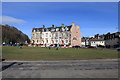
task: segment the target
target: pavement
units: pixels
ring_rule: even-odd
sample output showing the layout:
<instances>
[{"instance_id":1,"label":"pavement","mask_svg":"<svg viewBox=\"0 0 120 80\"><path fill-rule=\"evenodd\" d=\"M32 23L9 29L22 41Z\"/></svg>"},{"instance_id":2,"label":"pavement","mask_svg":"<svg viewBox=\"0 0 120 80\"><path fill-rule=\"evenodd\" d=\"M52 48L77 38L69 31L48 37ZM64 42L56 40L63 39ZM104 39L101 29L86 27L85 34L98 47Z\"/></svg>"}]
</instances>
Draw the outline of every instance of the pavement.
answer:
<instances>
[{"instance_id":1,"label":"pavement","mask_svg":"<svg viewBox=\"0 0 120 80\"><path fill-rule=\"evenodd\" d=\"M18 60L10 61L3 61L2 66L2 77L5 78L118 78L118 59L95 59L91 60L58 60L54 61L50 60L31 61L16 61Z\"/></svg>"}]
</instances>

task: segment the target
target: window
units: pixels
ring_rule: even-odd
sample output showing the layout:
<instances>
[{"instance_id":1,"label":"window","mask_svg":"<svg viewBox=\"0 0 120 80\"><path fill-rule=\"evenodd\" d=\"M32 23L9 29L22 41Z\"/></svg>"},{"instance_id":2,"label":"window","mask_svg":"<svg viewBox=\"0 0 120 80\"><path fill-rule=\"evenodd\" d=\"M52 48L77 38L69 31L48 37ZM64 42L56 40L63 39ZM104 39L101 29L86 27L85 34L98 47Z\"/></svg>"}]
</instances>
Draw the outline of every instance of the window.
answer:
<instances>
[{"instance_id":1,"label":"window","mask_svg":"<svg viewBox=\"0 0 120 80\"><path fill-rule=\"evenodd\" d=\"M60 32L59 35L60 38L62 36Z\"/></svg>"},{"instance_id":2,"label":"window","mask_svg":"<svg viewBox=\"0 0 120 80\"><path fill-rule=\"evenodd\" d=\"M48 40L46 40L46 43L48 43Z\"/></svg>"},{"instance_id":3,"label":"window","mask_svg":"<svg viewBox=\"0 0 120 80\"><path fill-rule=\"evenodd\" d=\"M60 30L58 29L60 28L56 28L56 31Z\"/></svg>"},{"instance_id":4,"label":"window","mask_svg":"<svg viewBox=\"0 0 120 80\"><path fill-rule=\"evenodd\" d=\"M66 36L69 37L69 33L66 33Z\"/></svg>"},{"instance_id":5,"label":"window","mask_svg":"<svg viewBox=\"0 0 120 80\"><path fill-rule=\"evenodd\" d=\"M68 31L68 27L66 27L66 31Z\"/></svg>"},{"instance_id":6,"label":"window","mask_svg":"<svg viewBox=\"0 0 120 80\"><path fill-rule=\"evenodd\" d=\"M39 38L39 34L36 34L36 38Z\"/></svg>"},{"instance_id":7,"label":"window","mask_svg":"<svg viewBox=\"0 0 120 80\"><path fill-rule=\"evenodd\" d=\"M35 29L34 32L36 32Z\"/></svg>"},{"instance_id":8,"label":"window","mask_svg":"<svg viewBox=\"0 0 120 80\"><path fill-rule=\"evenodd\" d=\"M61 37L63 37L63 33L61 33Z\"/></svg>"},{"instance_id":9,"label":"window","mask_svg":"<svg viewBox=\"0 0 120 80\"><path fill-rule=\"evenodd\" d=\"M46 29L46 32L48 32L48 29Z\"/></svg>"},{"instance_id":10,"label":"window","mask_svg":"<svg viewBox=\"0 0 120 80\"><path fill-rule=\"evenodd\" d=\"M34 38L34 33L32 37Z\"/></svg>"},{"instance_id":11,"label":"window","mask_svg":"<svg viewBox=\"0 0 120 80\"><path fill-rule=\"evenodd\" d=\"M74 36L73 40L77 40L76 36L75 38Z\"/></svg>"},{"instance_id":12,"label":"window","mask_svg":"<svg viewBox=\"0 0 120 80\"><path fill-rule=\"evenodd\" d=\"M44 37L44 34L42 34L42 37Z\"/></svg>"},{"instance_id":13,"label":"window","mask_svg":"<svg viewBox=\"0 0 120 80\"><path fill-rule=\"evenodd\" d=\"M40 35L39 33L40 37L42 37L41 33Z\"/></svg>"},{"instance_id":14,"label":"window","mask_svg":"<svg viewBox=\"0 0 120 80\"><path fill-rule=\"evenodd\" d=\"M65 31L64 27L63 29L62 27L62 31Z\"/></svg>"},{"instance_id":15,"label":"window","mask_svg":"<svg viewBox=\"0 0 120 80\"><path fill-rule=\"evenodd\" d=\"M48 37L48 33L46 33L46 37Z\"/></svg>"},{"instance_id":16,"label":"window","mask_svg":"<svg viewBox=\"0 0 120 80\"><path fill-rule=\"evenodd\" d=\"M63 33L63 37L66 37L66 33Z\"/></svg>"},{"instance_id":17,"label":"window","mask_svg":"<svg viewBox=\"0 0 120 80\"><path fill-rule=\"evenodd\" d=\"M52 32L51 37L54 37L54 34Z\"/></svg>"},{"instance_id":18,"label":"window","mask_svg":"<svg viewBox=\"0 0 120 80\"><path fill-rule=\"evenodd\" d=\"M51 34L48 36L51 37Z\"/></svg>"},{"instance_id":19,"label":"window","mask_svg":"<svg viewBox=\"0 0 120 80\"><path fill-rule=\"evenodd\" d=\"M39 32L39 30L36 31Z\"/></svg>"},{"instance_id":20,"label":"window","mask_svg":"<svg viewBox=\"0 0 120 80\"><path fill-rule=\"evenodd\" d=\"M58 41L59 40L56 40L56 44Z\"/></svg>"},{"instance_id":21,"label":"window","mask_svg":"<svg viewBox=\"0 0 120 80\"><path fill-rule=\"evenodd\" d=\"M51 29L51 31L55 31L55 29Z\"/></svg>"},{"instance_id":22,"label":"window","mask_svg":"<svg viewBox=\"0 0 120 80\"><path fill-rule=\"evenodd\" d=\"M66 43L68 43L68 40L66 40Z\"/></svg>"},{"instance_id":23,"label":"window","mask_svg":"<svg viewBox=\"0 0 120 80\"><path fill-rule=\"evenodd\" d=\"M68 35L71 36L71 34Z\"/></svg>"},{"instance_id":24,"label":"window","mask_svg":"<svg viewBox=\"0 0 120 80\"><path fill-rule=\"evenodd\" d=\"M41 30L44 32L44 29Z\"/></svg>"},{"instance_id":25,"label":"window","mask_svg":"<svg viewBox=\"0 0 120 80\"><path fill-rule=\"evenodd\" d=\"M36 42L38 43L38 39Z\"/></svg>"},{"instance_id":26,"label":"window","mask_svg":"<svg viewBox=\"0 0 120 80\"><path fill-rule=\"evenodd\" d=\"M53 37L55 37L56 36L54 32Z\"/></svg>"},{"instance_id":27,"label":"window","mask_svg":"<svg viewBox=\"0 0 120 80\"><path fill-rule=\"evenodd\" d=\"M56 32L55 37L58 37L58 33L57 34Z\"/></svg>"}]
</instances>

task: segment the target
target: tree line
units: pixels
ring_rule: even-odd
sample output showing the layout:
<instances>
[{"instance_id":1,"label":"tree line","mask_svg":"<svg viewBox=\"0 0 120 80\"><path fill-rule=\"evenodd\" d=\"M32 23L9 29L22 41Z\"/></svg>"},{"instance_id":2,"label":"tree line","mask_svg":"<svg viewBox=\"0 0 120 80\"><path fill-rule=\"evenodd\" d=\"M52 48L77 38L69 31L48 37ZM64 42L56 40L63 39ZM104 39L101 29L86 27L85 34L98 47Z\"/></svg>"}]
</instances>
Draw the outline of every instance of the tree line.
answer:
<instances>
[{"instance_id":1,"label":"tree line","mask_svg":"<svg viewBox=\"0 0 120 80\"><path fill-rule=\"evenodd\" d=\"M16 43L20 43L24 44L25 42L30 43L30 40L28 36L21 31L16 28L12 26L6 25L0 25L0 28L2 28L2 43L5 42L7 44L12 44L10 43L14 44Z\"/></svg>"}]
</instances>

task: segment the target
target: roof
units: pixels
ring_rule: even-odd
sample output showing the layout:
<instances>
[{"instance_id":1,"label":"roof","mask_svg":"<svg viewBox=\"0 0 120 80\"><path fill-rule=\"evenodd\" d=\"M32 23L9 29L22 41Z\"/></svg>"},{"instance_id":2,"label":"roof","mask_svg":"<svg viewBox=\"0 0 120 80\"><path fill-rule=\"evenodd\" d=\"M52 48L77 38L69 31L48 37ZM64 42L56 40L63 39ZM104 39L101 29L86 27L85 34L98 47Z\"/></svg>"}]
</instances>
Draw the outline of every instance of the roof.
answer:
<instances>
[{"instance_id":1,"label":"roof","mask_svg":"<svg viewBox=\"0 0 120 80\"><path fill-rule=\"evenodd\" d=\"M120 38L119 34L120 36L120 32L115 32L117 33L107 33L105 36L105 40L117 38Z\"/></svg>"},{"instance_id":2,"label":"roof","mask_svg":"<svg viewBox=\"0 0 120 80\"><path fill-rule=\"evenodd\" d=\"M104 41L104 39L90 39L90 41Z\"/></svg>"},{"instance_id":3,"label":"roof","mask_svg":"<svg viewBox=\"0 0 120 80\"><path fill-rule=\"evenodd\" d=\"M63 26L58 27L54 27L42 28L33 28L32 31L32 33L35 29L35 32L40 32L53 31L51 32L62 31L60 32L65 31L70 31L70 30L72 26L71 24L70 26L66 26L62 27Z\"/></svg>"}]
</instances>

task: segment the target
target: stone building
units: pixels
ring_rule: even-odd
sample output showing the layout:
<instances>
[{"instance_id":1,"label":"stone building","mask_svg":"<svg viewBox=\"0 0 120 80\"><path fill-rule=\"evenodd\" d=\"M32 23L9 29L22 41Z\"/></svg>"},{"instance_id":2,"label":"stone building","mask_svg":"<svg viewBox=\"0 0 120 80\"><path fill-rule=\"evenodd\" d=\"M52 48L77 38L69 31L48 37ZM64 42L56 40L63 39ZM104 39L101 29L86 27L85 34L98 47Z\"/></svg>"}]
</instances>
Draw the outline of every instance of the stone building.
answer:
<instances>
[{"instance_id":1,"label":"stone building","mask_svg":"<svg viewBox=\"0 0 120 80\"><path fill-rule=\"evenodd\" d=\"M61 47L70 47L77 46L81 46L81 37L80 26L74 24L74 22L71 23L73 24L69 26L65 26L63 23L60 27L55 27L53 24L52 27L48 27L46 28L43 24L42 28L33 28L32 31L32 37L31 42L33 45L44 46L42 47L48 46L52 45L50 46L59 45Z\"/></svg>"},{"instance_id":2,"label":"stone building","mask_svg":"<svg viewBox=\"0 0 120 80\"><path fill-rule=\"evenodd\" d=\"M107 33L105 36L105 44L107 48L115 48L120 47L120 32L115 32L117 33Z\"/></svg>"}]
</instances>

